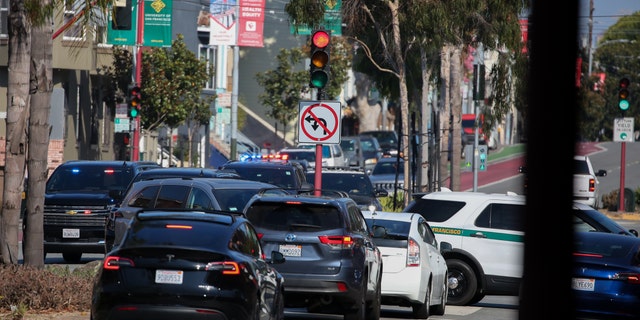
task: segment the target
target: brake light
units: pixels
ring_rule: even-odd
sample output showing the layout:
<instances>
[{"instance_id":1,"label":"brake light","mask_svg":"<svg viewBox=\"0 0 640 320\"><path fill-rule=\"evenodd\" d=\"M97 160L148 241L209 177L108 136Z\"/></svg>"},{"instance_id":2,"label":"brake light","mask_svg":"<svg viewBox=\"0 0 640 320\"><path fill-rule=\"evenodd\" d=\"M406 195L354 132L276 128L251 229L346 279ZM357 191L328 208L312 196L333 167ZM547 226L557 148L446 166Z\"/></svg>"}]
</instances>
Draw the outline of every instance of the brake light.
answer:
<instances>
[{"instance_id":1,"label":"brake light","mask_svg":"<svg viewBox=\"0 0 640 320\"><path fill-rule=\"evenodd\" d=\"M264 235L264 233L257 233L257 236L260 241Z\"/></svg>"},{"instance_id":2,"label":"brake light","mask_svg":"<svg viewBox=\"0 0 640 320\"><path fill-rule=\"evenodd\" d=\"M347 292L348 290L348 289L347 285L343 282L338 282L337 285L338 291L341 292Z\"/></svg>"},{"instance_id":3,"label":"brake light","mask_svg":"<svg viewBox=\"0 0 640 320\"><path fill-rule=\"evenodd\" d=\"M109 175L114 174L115 170L111 169L106 169L105 168L104 173Z\"/></svg>"},{"instance_id":4,"label":"brake light","mask_svg":"<svg viewBox=\"0 0 640 320\"><path fill-rule=\"evenodd\" d=\"M353 247L354 243L353 238L350 236L320 236L318 237L321 243L331 246L332 248L341 249L349 249Z\"/></svg>"},{"instance_id":5,"label":"brake light","mask_svg":"<svg viewBox=\"0 0 640 320\"><path fill-rule=\"evenodd\" d=\"M228 275L236 275L240 274L240 270L239 266L237 262L229 261L223 261L221 262L211 262L206 265L205 270L210 271L219 271L223 273L221 274Z\"/></svg>"},{"instance_id":6,"label":"brake light","mask_svg":"<svg viewBox=\"0 0 640 320\"><path fill-rule=\"evenodd\" d=\"M167 224L165 227L165 228L170 229L181 229L190 230L194 227L187 225L177 225Z\"/></svg>"},{"instance_id":7,"label":"brake light","mask_svg":"<svg viewBox=\"0 0 640 320\"><path fill-rule=\"evenodd\" d=\"M106 270L118 270L122 266L134 267L135 263L131 259L117 256L109 256L104 260L103 264L103 268Z\"/></svg>"},{"instance_id":8,"label":"brake light","mask_svg":"<svg viewBox=\"0 0 640 320\"><path fill-rule=\"evenodd\" d=\"M407 267L411 267L420 266L420 248L418 244L414 239L410 238L409 238L407 250L407 261L406 263Z\"/></svg>"},{"instance_id":9,"label":"brake light","mask_svg":"<svg viewBox=\"0 0 640 320\"><path fill-rule=\"evenodd\" d=\"M573 253L574 256L585 257L600 258L604 257L600 254L588 253Z\"/></svg>"},{"instance_id":10,"label":"brake light","mask_svg":"<svg viewBox=\"0 0 640 320\"><path fill-rule=\"evenodd\" d=\"M629 283L634 284L640 284L640 274L634 273L619 273L615 275L614 274L614 279L618 279L625 280Z\"/></svg>"},{"instance_id":11,"label":"brake light","mask_svg":"<svg viewBox=\"0 0 640 320\"><path fill-rule=\"evenodd\" d=\"M594 192L595 190L595 179L591 178L589 181L589 192Z\"/></svg>"}]
</instances>

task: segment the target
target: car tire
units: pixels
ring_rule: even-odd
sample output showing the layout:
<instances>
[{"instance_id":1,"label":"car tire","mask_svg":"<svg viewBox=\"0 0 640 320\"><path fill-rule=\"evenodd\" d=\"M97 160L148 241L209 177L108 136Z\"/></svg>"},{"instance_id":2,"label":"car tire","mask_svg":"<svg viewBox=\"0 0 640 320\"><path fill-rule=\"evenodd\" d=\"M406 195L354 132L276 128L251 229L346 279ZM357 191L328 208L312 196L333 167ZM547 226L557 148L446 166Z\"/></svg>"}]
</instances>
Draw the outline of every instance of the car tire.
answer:
<instances>
[{"instance_id":1,"label":"car tire","mask_svg":"<svg viewBox=\"0 0 640 320\"><path fill-rule=\"evenodd\" d=\"M446 281L443 285L441 296L441 299L439 304L430 307L430 314L432 315L436 315L441 316L445 314L445 310L447 301L448 292L447 288L447 284Z\"/></svg>"},{"instance_id":2,"label":"car tire","mask_svg":"<svg viewBox=\"0 0 640 320\"><path fill-rule=\"evenodd\" d=\"M64 252L62 254L64 261L69 263L72 262L79 262L81 261L82 253L74 252Z\"/></svg>"},{"instance_id":3,"label":"car tire","mask_svg":"<svg viewBox=\"0 0 640 320\"><path fill-rule=\"evenodd\" d=\"M369 304L367 309L366 318L368 320L379 320L380 318L381 306L381 284L382 280L380 278L377 283L377 287L375 295Z\"/></svg>"},{"instance_id":4,"label":"car tire","mask_svg":"<svg viewBox=\"0 0 640 320\"><path fill-rule=\"evenodd\" d=\"M420 319L425 319L429 317L429 311L431 291L431 284L428 284L424 299L422 303L418 303L412 304L412 312L413 318Z\"/></svg>"},{"instance_id":5,"label":"car tire","mask_svg":"<svg viewBox=\"0 0 640 320\"><path fill-rule=\"evenodd\" d=\"M344 320L365 320L366 310L366 290L367 289L363 288L360 293L359 301L355 301L355 310L353 309L349 310L348 312L344 314ZM366 283L366 279L362 281L364 281L364 283Z\"/></svg>"},{"instance_id":6,"label":"car tire","mask_svg":"<svg viewBox=\"0 0 640 320\"><path fill-rule=\"evenodd\" d=\"M476 293L478 286L477 276L471 267L463 261L458 259L447 260L448 272L448 296L447 303L451 305L463 306L469 304L476 295Z\"/></svg>"}]
</instances>

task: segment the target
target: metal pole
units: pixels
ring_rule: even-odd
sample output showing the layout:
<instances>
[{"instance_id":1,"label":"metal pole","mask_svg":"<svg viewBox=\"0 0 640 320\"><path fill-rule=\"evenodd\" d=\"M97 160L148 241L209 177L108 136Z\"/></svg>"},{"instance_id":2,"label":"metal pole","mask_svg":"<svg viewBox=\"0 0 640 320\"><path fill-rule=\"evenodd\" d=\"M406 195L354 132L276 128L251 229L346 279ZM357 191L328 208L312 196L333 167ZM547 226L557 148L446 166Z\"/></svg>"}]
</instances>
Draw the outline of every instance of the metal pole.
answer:
<instances>
[{"instance_id":1,"label":"metal pole","mask_svg":"<svg viewBox=\"0 0 640 320\"><path fill-rule=\"evenodd\" d=\"M232 91L231 122L231 132L230 160L237 160L237 117L238 99L238 95L239 59L239 46L237 43L234 47L234 59Z\"/></svg>"},{"instance_id":2,"label":"metal pole","mask_svg":"<svg viewBox=\"0 0 640 320\"><path fill-rule=\"evenodd\" d=\"M621 145L621 159L620 180L619 201L618 211L621 212L620 211L624 212L625 211L624 204L624 199L625 177L625 169L626 163L625 165L626 151L626 142L622 142Z\"/></svg>"},{"instance_id":3,"label":"metal pole","mask_svg":"<svg viewBox=\"0 0 640 320\"><path fill-rule=\"evenodd\" d=\"M141 86L142 45L143 44L144 26L144 0L138 0L137 11L138 9L137 21L136 25L137 29L136 44L134 48L135 54L135 59L134 63L135 67L135 79L136 85ZM131 160L135 161L139 161L140 131L140 106L138 106L138 112L139 116L135 118L133 125L134 126L133 133L133 149L131 157Z\"/></svg>"}]
</instances>

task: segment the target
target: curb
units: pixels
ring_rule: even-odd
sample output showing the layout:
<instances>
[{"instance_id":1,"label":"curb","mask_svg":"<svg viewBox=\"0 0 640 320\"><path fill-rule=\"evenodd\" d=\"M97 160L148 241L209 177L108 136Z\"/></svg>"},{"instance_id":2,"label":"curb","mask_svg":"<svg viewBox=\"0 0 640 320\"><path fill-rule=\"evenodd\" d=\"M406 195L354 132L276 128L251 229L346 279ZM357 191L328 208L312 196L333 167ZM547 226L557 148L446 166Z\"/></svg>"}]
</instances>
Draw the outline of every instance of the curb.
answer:
<instances>
[{"instance_id":1,"label":"curb","mask_svg":"<svg viewBox=\"0 0 640 320\"><path fill-rule=\"evenodd\" d=\"M640 213L624 212L614 212L606 211L608 212L603 212L605 215L614 220L625 220L636 221L640 221Z\"/></svg>"}]
</instances>

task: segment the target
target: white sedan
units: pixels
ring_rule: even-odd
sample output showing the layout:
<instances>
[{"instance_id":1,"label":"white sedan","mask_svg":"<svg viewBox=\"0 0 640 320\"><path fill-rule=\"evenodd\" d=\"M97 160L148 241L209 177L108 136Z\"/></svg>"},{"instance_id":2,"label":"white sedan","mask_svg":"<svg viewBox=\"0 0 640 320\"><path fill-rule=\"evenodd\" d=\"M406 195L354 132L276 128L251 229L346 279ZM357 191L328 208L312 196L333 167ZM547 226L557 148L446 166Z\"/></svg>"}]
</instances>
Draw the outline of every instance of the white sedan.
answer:
<instances>
[{"instance_id":1,"label":"white sedan","mask_svg":"<svg viewBox=\"0 0 640 320\"><path fill-rule=\"evenodd\" d=\"M381 291L383 305L411 306L413 311L413 317L424 319L431 315L444 315L448 295L447 286L447 264L441 253L435 236L428 223L420 214L401 212L362 211L369 228L374 236L374 241L382 254L383 262L383 271ZM452 248L448 243L442 243L443 249Z\"/></svg>"}]
</instances>

